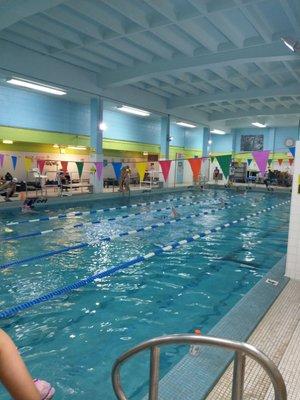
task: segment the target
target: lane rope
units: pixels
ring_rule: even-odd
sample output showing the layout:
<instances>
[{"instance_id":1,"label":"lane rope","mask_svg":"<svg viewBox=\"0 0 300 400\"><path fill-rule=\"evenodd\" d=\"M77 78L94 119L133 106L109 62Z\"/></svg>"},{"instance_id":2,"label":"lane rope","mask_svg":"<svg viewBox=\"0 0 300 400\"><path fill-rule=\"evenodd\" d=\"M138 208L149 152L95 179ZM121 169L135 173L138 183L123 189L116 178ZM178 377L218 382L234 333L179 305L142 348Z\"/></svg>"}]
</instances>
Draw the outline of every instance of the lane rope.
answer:
<instances>
[{"instance_id":1,"label":"lane rope","mask_svg":"<svg viewBox=\"0 0 300 400\"><path fill-rule=\"evenodd\" d=\"M6 226L18 225L28 223L42 222L69 218L74 217L86 215L91 215L99 213L103 213L112 211L128 209L143 206L166 203L171 202L199 197L200 195L204 195L204 192L202 192L197 195L174 197L169 199L159 200L148 202L138 203L121 206L112 207L94 210L91 210L79 212L73 212L51 216L46 216L27 220L15 221L10 222L6 223ZM231 196L234 197L236 196Z\"/></svg>"},{"instance_id":2,"label":"lane rope","mask_svg":"<svg viewBox=\"0 0 300 400\"><path fill-rule=\"evenodd\" d=\"M239 223L250 219L263 213L271 211L283 205L290 203L289 200L263 209L259 211L218 226L209 230L204 231L179 241L173 242L162 247L156 249L145 255L136 257L103 271L94 274L86 278L77 281L73 283L60 288L58 288L48 293L34 299L15 305L0 312L0 319L5 319L11 317L20 312L42 303L53 299L62 295L68 294L72 291L85 286L94 281L100 279L116 274L118 271L126 269L136 264L146 261L155 256L175 249L179 247L198 240L211 234L232 226Z\"/></svg>"},{"instance_id":3,"label":"lane rope","mask_svg":"<svg viewBox=\"0 0 300 400\"><path fill-rule=\"evenodd\" d=\"M213 214L218 211L229 209L242 205L244 203L239 203L230 206L226 206L222 207L195 214L191 214L187 216L181 217L176 219L168 220L164 222L160 222L140 228L134 229L116 234L112 236L106 236L98 239L94 242L86 243L88 242L83 242L73 246L65 246L64 248L47 252L42 254L30 257L23 259L10 261L0 265L0 270L2 270L14 266L48 257L49 257L68 252L81 248L84 248L90 246L94 243L97 243L105 241L111 241L117 238L131 235L136 234L140 232L152 230L164 226L179 222L196 217L203 215ZM57 231L60 228L56 228Z\"/></svg>"},{"instance_id":4,"label":"lane rope","mask_svg":"<svg viewBox=\"0 0 300 400\"><path fill-rule=\"evenodd\" d=\"M170 210L174 207L170 206L166 207L150 210L133 213L110 218L106 218L99 220L92 221L86 222L80 222L69 227L58 227L50 229L38 231L35 231L18 235L5 237L1 237L0 242L7 242L17 240L24 238L39 236L59 231L69 230L71 229L82 228L86 226L90 226L94 225L99 224L106 221L113 221L122 220L136 216L163 211ZM202 200L197 202L193 202L181 204L176 205L176 209L188 206L198 205L199 204L203 205ZM221 202L217 202L212 205L217 205L222 204ZM229 199L237 196L229 196L228 199Z\"/></svg>"}]
</instances>

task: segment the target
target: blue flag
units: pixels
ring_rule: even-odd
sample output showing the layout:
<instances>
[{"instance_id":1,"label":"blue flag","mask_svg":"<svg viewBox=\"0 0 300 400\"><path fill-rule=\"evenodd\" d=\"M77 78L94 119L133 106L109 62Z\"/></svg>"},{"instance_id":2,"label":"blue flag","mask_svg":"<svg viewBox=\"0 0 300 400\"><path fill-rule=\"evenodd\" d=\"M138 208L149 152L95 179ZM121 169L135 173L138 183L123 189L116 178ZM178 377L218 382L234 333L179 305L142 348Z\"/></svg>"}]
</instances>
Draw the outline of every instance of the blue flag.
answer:
<instances>
[{"instance_id":1,"label":"blue flag","mask_svg":"<svg viewBox=\"0 0 300 400\"><path fill-rule=\"evenodd\" d=\"M119 180L121 174L122 162L112 162L112 166L113 166L117 181L118 180Z\"/></svg>"},{"instance_id":2,"label":"blue flag","mask_svg":"<svg viewBox=\"0 0 300 400\"><path fill-rule=\"evenodd\" d=\"M17 163L17 156L11 156L13 167L14 171L15 170Z\"/></svg>"},{"instance_id":3,"label":"blue flag","mask_svg":"<svg viewBox=\"0 0 300 400\"><path fill-rule=\"evenodd\" d=\"M295 158L295 147L290 147L289 150L294 158Z\"/></svg>"}]
</instances>

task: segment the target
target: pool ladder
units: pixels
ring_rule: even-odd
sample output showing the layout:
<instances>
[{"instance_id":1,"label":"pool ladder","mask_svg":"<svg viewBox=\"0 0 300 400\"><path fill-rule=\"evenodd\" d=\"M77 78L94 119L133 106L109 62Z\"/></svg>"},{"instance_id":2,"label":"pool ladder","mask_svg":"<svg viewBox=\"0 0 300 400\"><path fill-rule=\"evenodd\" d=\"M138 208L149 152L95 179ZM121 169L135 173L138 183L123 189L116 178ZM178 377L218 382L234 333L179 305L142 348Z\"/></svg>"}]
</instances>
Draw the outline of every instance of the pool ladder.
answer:
<instances>
[{"instance_id":1,"label":"pool ladder","mask_svg":"<svg viewBox=\"0 0 300 400\"><path fill-rule=\"evenodd\" d=\"M177 344L202 345L221 348L234 351L234 363L231 400L242 400L244 383L246 355L258 363L265 371L269 377L273 385L275 397L275 400L287 400L287 396L286 387L283 378L276 365L262 352L255 347L249 344L230 340L213 337L188 334L177 334L175 335L163 336L151 339L140 344L121 355L114 364L112 371L112 382L114 390L118 400L128 400L122 388L120 375L120 371L122 364L135 355L147 349L150 349L150 375L148 400L158 400L159 369L160 359L160 350L159 346Z\"/></svg>"}]
</instances>

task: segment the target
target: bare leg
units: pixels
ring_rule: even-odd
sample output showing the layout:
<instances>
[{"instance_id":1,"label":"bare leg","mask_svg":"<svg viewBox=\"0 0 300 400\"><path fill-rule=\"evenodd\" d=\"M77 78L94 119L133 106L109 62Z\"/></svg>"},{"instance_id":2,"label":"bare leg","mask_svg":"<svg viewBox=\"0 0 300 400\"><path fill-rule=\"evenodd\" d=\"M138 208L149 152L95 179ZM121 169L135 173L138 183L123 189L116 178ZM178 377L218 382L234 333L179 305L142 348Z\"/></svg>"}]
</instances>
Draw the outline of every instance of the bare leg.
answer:
<instances>
[{"instance_id":1,"label":"bare leg","mask_svg":"<svg viewBox=\"0 0 300 400\"><path fill-rule=\"evenodd\" d=\"M34 384L34 383L15 345L8 335L4 331L0 330L0 379L14 400L40 400L40 395Z\"/></svg>"}]
</instances>

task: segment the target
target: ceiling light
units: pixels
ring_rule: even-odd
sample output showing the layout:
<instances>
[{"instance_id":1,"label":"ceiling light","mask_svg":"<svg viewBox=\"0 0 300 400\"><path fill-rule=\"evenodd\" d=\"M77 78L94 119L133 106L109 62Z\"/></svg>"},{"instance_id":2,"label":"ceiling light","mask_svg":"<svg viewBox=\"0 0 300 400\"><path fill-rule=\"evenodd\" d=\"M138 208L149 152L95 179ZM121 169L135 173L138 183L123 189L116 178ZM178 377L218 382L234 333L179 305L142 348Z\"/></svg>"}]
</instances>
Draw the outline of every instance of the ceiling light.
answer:
<instances>
[{"instance_id":1,"label":"ceiling light","mask_svg":"<svg viewBox=\"0 0 300 400\"><path fill-rule=\"evenodd\" d=\"M292 51L295 52L296 50L300 50L300 46L299 42L289 38L281 38L281 39L286 46Z\"/></svg>"},{"instance_id":2,"label":"ceiling light","mask_svg":"<svg viewBox=\"0 0 300 400\"><path fill-rule=\"evenodd\" d=\"M3 142L2 140L3 144L13 144L13 141L12 140L4 139L3 138Z\"/></svg>"},{"instance_id":3,"label":"ceiling light","mask_svg":"<svg viewBox=\"0 0 300 400\"><path fill-rule=\"evenodd\" d=\"M225 131L217 129L214 129L210 131L210 133L222 135L224 135L227 133Z\"/></svg>"},{"instance_id":4,"label":"ceiling light","mask_svg":"<svg viewBox=\"0 0 300 400\"><path fill-rule=\"evenodd\" d=\"M181 121L180 122L176 122L177 125L189 128L196 128L196 125L189 123Z\"/></svg>"},{"instance_id":5,"label":"ceiling light","mask_svg":"<svg viewBox=\"0 0 300 400\"><path fill-rule=\"evenodd\" d=\"M211 145L212 144L212 140L208 140L208 144Z\"/></svg>"},{"instance_id":6,"label":"ceiling light","mask_svg":"<svg viewBox=\"0 0 300 400\"><path fill-rule=\"evenodd\" d=\"M267 125L257 122L253 122L252 125L260 128L265 128L266 126Z\"/></svg>"},{"instance_id":7,"label":"ceiling light","mask_svg":"<svg viewBox=\"0 0 300 400\"><path fill-rule=\"evenodd\" d=\"M85 150L88 149L84 146L72 146L70 145L69 144L68 149L81 150Z\"/></svg>"},{"instance_id":8,"label":"ceiling light","mask_svg":"<svg viewBox=\"0 0 300 400\"><path fill-rule=\"evenodd\" d=\"M54 148L59 148L59 145L58 144L54 144L53 147Z\"/></svg>"},{"instance_id":9,"label":"ceiling light","mask_svg":"<svg viewBox=\"0 0 300 400\"><path fill-rule=\"evenodd\" d=\"M99 127L101 131L105 131L107 129L107 125L103 122L102 121L99 125Z\"/></svg>"},{"instance_id":10,"label":"ceiling light","mask_svg":"<svg viewBox=\"0 0 300 400\"><path fill-rule=\"evenodd\" d=\"M6 81L7 83L18 86L43 92L56 95L66 95L66 92L58 88L46 85L31 81L24 80L19 78L11 78Z\"/></svg>"},{"instance_id":11,"label":"ceiling light","mask_svg":"<svg viewBox=\"0 0 300 400\"><path fill-rule=\"evenodd\" d=\"M150 112L140 109L127 106L122 105L121 107L117 107L118 110L124 112L131 114L132 114L145 117L148 116L150 116Z\"/></svg>"}]
</instances>

